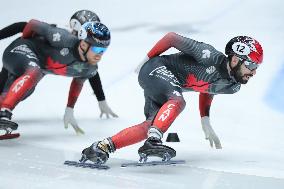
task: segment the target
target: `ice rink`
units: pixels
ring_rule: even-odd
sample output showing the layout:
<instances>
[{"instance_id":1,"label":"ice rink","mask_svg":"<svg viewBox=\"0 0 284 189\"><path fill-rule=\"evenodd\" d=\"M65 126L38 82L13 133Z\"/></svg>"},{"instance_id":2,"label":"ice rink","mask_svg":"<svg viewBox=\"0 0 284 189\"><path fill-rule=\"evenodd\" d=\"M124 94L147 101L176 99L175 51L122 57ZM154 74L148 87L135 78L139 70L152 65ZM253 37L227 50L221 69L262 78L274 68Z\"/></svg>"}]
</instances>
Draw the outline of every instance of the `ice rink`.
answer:
<instances>
[{"instance_id":1,"label":"ice rink","mask_svg":"<svg viewBox=\"0 0 284 189\"><path fill-rule=\"evenodd\" d=\"M128 0L80 1L70 0L55 1L9 0L1 3L0 11L2 16L0 28L19 21L27 21L33 18L68 28L69 17L76 11L82 9L92 10L100 16L102 22L110 28L112 33L112 42L99 65L99 71L107 101L111 108L120 116L116 119L100 119L97 101L88 82L86 82L75 108L75 115L80 126L85 132L85 136L77 136L72 128L64 130L63 119L71 79L60 76L48 75L39 83L33 95L18 105L14 111L13 119L19 123L20 139L0 141L0 189L45 189L110 188L143 188L147 189L160 188L249 189L253 188L264 189L269 188L284 189L284 109L274 104L283 104L284 80L283 72L284 58L284 24L283 1L277 0L264 1L250 0L176 0L134 1ZM137 149L144 143L138 144L121 149L110 155L110 159L107 163L111 168L107 170L97 170L69 167L62 164L66 160L79 160L82 149L96 141L113 135L122 129L144 121L143 109L144 103L143 92L138 83L134 69L158 40L170 31L210 44L223 53L226 42L236 35L248 35L254 37L262 44L264 51L264 61L253 78L237 94L216 96L213 101L210 115L212 124L224 148L220 150L210 148L209 142L205 140L201 126L198 105L198 93L184 93L187 106L167 132L178 132L181 143L166 143L177 150L177 159L187 160L185 165L129 168L120 168L121 163L138 161ZM15 37L0 41L0 49L1 57L5 48ZM165 53L177 52L173 48Z\"/></svg>"}]
</instances>

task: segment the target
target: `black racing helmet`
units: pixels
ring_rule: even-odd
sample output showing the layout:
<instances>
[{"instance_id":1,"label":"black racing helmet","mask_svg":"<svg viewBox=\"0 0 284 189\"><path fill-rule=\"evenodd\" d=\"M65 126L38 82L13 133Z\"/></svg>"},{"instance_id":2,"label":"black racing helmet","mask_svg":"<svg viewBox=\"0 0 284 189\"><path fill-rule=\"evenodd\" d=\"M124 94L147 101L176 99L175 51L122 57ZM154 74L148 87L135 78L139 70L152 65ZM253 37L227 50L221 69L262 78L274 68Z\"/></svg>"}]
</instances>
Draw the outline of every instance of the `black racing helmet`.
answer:
<instances>
[{"instance_id":1,"label":"black racing helmet","mask_svg":"<svg viewBox=\"0 0 284 189\"><path fill-rule=\"evenodd\" d=\"M79 32L79 31L84 23L92 21L96 21L100 22L98 15L91 11L87 10L80 10L76 12L71 16L69 23L72 30L72 31Z\"/></svg>"},{"instance_id":2,"label":"black racing helmet","mask_svg":"<svg viewBox=\"0 0 284 189\"><path fill-rule=\"evenodd\" d=\"M80 30L78 33L78 38L81 40L83 40L90 44L91 46L104 47L108 47L110 43L111 37L109 29L103 24L100 22L95 22L91 21L93 22L87 22L82 25Z\"/></svg>"}]
</instances>

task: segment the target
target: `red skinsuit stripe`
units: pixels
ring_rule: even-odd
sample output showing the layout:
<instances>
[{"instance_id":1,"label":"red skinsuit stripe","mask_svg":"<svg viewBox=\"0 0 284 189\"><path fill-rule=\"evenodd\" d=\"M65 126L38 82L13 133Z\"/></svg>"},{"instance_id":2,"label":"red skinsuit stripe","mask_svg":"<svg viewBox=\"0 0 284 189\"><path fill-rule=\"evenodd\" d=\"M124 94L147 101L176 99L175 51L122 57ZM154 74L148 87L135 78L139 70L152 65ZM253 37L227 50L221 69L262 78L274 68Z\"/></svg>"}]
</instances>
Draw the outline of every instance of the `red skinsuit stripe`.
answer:
<instances>
[{"instance_id":1,"label":"red skinsuit stripe","mask_svg":"<svg viewBox=\"0 0 284 189\"><path fill-rule=\"evenodd\" d=\"M28 71L16 80L14 81L9 90L5 98L2 103L2 108L8 108L11 110L13 110L17 104L21 101L25 94L34 87L36 86L36 85L42 77L43 76L41 72L38 70L31 70L29 71Z\"/></svg>"},{"instance_id":2,"label":"red skinsuit stripe","mask_svg":"<svg viewBox=\"0 0 284 189\"><path fill-rule=\"evenodd\" d=\"M177 34L173 33L175 32L171 32L167 34L162 38L162 39L158 41L152 49L148 52L147 56L150 58L157 56L161 54L167 50L172 47L172 40L174 40L174 39Z\"/></svg>"},{"instance_id":3,"label":"red skinsuit stripe","mask_svg":"<svg viewBox=\"0 0 284 189\"><path fill-rule=\"evenodd\" d=\"M183 98L176 98L168 101L161 107L154 120L153 125L154 126L158 128L163 132L166 132L172 123L176 118L183 110L185 106L185 100L184 102Z\"/></svg>"},{"instance_id":4,"label":"red skinsuit stripe","mask_svg":"<svg viewBox=\"0 0 284 189\"><path fill-rule=\"evenodd\" d=\"M200 93L199 98L199 105L200 115L201 117L208 116L209 116L210 109L213 98L213 95L208 94L204 93Z\"/></svg>"},{"instance_id":5,"label":"red skinsuit stripe","mask_svg":"<svg viewBox=\"0 0 284 189\"><path fill-rule=\"evenodd\" d=\"M69 93L67 106L73 108L74 108L74 106L82 89L84 82L80 80L73 79L70 87Z\"/></svg>"},{"instance_id":6,"label":"red skinsuit stripe","mask_svg":"<svg viewBox=\"0 0 284 189\"><path fill-rule=\"evenodd\" d=\"M152 121L150 120L146 120L146 121L142 123L125 129L118 133L112 137L111 136L112 141L117 149L134 144L146 139L147 138L148 128L152 125ZM153 125L159 128L161 131L165 132L169 127L174 120L183 109L184 109L185 105L185 101L182 99L172 99L174 100L170 100L162 106L162 107L159 111L154 121ZM167 108L169 106L171 107L170 112L168 116L166 116ZM161 117L160 119L159 121L159 117Z\"/></svg>"},{"instance_id":7,"label":"red skinsuit stripe","mask_svg":"<svg viewBox=\"0 0 284 189\"><path fill-rule=\"evenodd\" d=\"M150 122L149 120L142 123L125 129L121 131L112 137L111 136L112 141L117 149L137 143L147 138L148 129L151 125L151 120Z\"/></svg>"}]
</instances>

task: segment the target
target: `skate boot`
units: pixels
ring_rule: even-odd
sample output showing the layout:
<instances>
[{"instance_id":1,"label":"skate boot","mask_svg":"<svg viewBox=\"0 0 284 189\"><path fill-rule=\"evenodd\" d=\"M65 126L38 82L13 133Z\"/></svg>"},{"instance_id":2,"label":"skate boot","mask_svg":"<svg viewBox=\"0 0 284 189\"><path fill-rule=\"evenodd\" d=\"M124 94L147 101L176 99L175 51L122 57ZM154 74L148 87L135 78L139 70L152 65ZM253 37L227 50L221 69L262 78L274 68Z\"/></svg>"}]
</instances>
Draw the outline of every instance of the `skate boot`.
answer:
<instances>
[{"instance_id":1,"label":"skate boot","mask_svg":"<svg viewBox=\"0 0 284 189\"><path fill-rule=\"evenodd\" d=\"M140 162L146 162L148 158L148 156L153 156L162 158L162 161L168 161L172 158L176 156L176 151L172 148L168 146L162 144L162 143L161 139L154 137L149 137L145 142L143 146L139 148L138 153L140 157Z\"/></svg>"},{"instance_id":2,"label":"skate boot","mask_svg":"<svg viewBox=\"0 0 284 189\"><path fill-rule=\"evenodd\" d=\"M0 111L0 130L5 130L5 134L4 135L0 135L0 140L4 139L8 139L15 138L20 136L19 133L12 134L12 131L17 130L18 126L18 124L14 122L10 121L11 120L12 114L8 109L3 109L1 110Z\"/></svg>"},{"instance_id":3,"label":"skate boot","mask_svg":"<svg viewBox=\"0 0 284 189\"><path fill-rule=\"evenodd\" d=\"M114 146L111 140L112 139L105 139L102 141L96 142L91 145L91 146L87 148L82 151L82 156L80 160L80 162L85 162L88 160L93 162L96 164L105 164L109 157L109 153L114 152L115 150Z\"/></svg>"}]
</instances>

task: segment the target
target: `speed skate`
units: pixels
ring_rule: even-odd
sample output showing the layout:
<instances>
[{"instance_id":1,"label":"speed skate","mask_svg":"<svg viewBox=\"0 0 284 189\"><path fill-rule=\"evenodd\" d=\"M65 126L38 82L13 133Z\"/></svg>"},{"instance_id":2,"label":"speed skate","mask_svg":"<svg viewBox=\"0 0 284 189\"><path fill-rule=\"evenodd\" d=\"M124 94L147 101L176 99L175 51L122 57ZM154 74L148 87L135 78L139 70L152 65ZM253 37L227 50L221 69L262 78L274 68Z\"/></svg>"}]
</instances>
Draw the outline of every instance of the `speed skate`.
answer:
<instances>
[{"instance_id":1,"label":"speed skate","mask_svg":"<svg viewBox=\"0 0 284 189\"><path fill-rule=\"evenodd\" d=\"M10 139L17 138L21 135L18 133L12 133L12 131L16 130L18 128L18 124L8 120L0 119L0 130L2 130L6 133L1 135L0 136L0 140Z\"/></svg>"}]
</instances>

